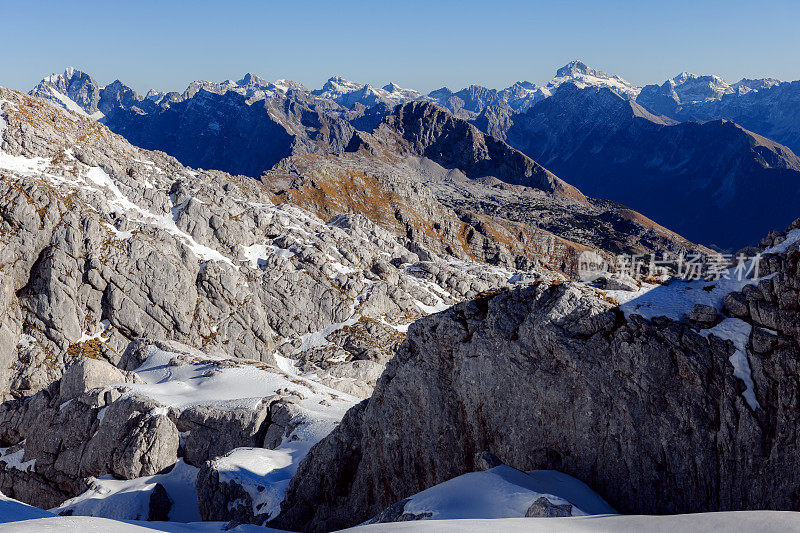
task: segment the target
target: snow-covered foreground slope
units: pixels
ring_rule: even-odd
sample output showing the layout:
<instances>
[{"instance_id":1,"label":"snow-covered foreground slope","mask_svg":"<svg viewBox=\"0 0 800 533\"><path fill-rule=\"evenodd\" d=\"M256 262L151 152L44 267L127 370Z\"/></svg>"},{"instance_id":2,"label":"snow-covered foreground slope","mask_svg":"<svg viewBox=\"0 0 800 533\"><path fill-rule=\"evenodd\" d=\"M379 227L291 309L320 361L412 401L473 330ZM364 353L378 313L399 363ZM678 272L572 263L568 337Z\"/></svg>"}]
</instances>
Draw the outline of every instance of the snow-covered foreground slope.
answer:
<instances>
[{"instance_id":1,"label":"snow-covered foreground slope","mask_svg":"<svg viewBox=\"0 0 800 533\"><path fill-rule=\"evenodd\" d=\"M745 511L665 516L633 516L607 515L560 518L449 519L365 525L345 530L351 532L372 533L410 531L421 532L473 532L498 531L536 533L631 532L673 533L677 531L710 532L724 531L733 533L758 532L768 533L800 530L800 513L771 511ZM268 533L280 530L244 524L229 528L230 524L223 522L186 523L121 521L102 518L75 516L57 516L6 497L0 494L0 532L27 533L51 532L118 533L156 531L176 533L231 531L242 533ZM450 496L458 496L455 491Z\"/></svg>"},{"instance_id":2,"label":"snow-covered foreground slope","mask_svg":"<svg viewBox=\"0 0 800 533\"><path fill-rule=\"evenodd\" d=\"M645 531L651 533L674 533L680 531L742 533L780 533L800 530L800 513L769 511L743 511L669 516L597 516L562 518L519 518L468 520L417 521L359 526L344 531L356 533L415 532L450 533L482 533L489 531L536 533L639 533ZM272 533L280 530L244 524L229 528L227 523L213 522L183 524L167 522L124 522L101 518L79 517L52 517L0 523L0 533L74 532L89 533L133 533L159 531L169 533L214 532L229 531L241 533Z\"/></svg>"},{"instance_id":3,"label":"snow-covered foreground slope","mask_svg":"<svg viewBox=\"0 0 800 533\"><path fill-rule=\"evenodd\" d=\"M55 516L52 513L23 503L7 497L0 492L0 524L5 523L49 517Z\"/></svg>"},{"instance_id":4,"label":"snow-covered foreground slope","mask_svg":"<svg viewBox=\"0 0 800 533\"><path fill-rule=\"evenodd\" d=\"M135 372L140 383L125 383L123 397L147 396L165 407L154 408L179 419L181 412L196 406L208 407L223 413L237 409L258 410L266 398L295 397L296 414L291 421L292 430L274 449L258 448L238 448L216 462L221 482L234 481L250 492L255 514L277 515L284 491L298 464L312 446L331 431L357 399L329 388L294 372L292 366L285 364L286 370L278 370L261 363L166 351L150 345L149 356ZM126 480L115 479L109 475L92 481L90 490L65 502L51 511L58 514L67 511L73 514L132 520L147 518L151 503L151 493L157 482L163 486L173 503L169 512L169 519L181 522L199 521L201 517L198 507L196 488L198 468L179 460L168 473Z\"/></svg>"},{"instance_id":5,"label":"snow-covered foreground slope","mask_svg":"<svg viewBox=\"0 0 800 533\"><path fill-rule=\"evenodd\" d=\"M78 516L57 516L52 513L30 506L7 497L0 493L0 532L31 532L54 531L92 533L117 533L159 531L174 533L233 531L242 533L278 531L251 525L241 525L228 529L226 523L215 522L195 523L124 521L102 518Z\"/></svg>"},{"instance_id":6,"label":"snow-covered foreground slope","mask_svg":"<svg viewBox=\"0 0 800 533\"><path fill-rule=\"evenodd\" d=\"M488 531L499 531L511 533L652 533L700 532L753 533L775 533L800 530L800 513L772 511L743 511L665 516L596 516L561 518L512 518L496 520L453 520L366 525L344 530L353 533L374 533L407 531L439 533L484 533Z\"/></svg>"}]
</instances>

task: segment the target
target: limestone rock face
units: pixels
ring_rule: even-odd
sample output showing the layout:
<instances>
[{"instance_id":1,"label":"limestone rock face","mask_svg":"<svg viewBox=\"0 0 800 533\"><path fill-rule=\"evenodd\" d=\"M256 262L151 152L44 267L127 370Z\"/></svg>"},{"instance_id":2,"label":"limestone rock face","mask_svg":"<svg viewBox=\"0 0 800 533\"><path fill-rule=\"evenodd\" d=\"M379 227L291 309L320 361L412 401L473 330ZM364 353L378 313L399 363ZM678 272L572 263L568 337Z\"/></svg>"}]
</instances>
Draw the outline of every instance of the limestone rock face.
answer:
<instances>
[{"instance_id":1,"label":"limestone rock face","mask_svg":"<svg viewBox=\"0 0 800 533\"><path fill-rule=\"evenodd\" d=\"M33 461L33 468L23 472L6 464L0 470L0 490L12 497L47 508L53 507L87 489L87 477L112 474L125 480L155 474L173 465L177 458L179 440L178 431L162 405L146 397L125 395L125 387L100 387L62 402L57 381L47 390L29 398L5 402L0 409L0 444L16 446L22 451L23 462Z\"/></svg>"},{"instance_id":2,"label":"limestone rock face","mask_svg":"<svg viewBox=\"0 0 800 533\"><path fill-rule=\"evenodd\" d=\"M263 443L269 422L270 401L263 401L256 409L239 408L224 410L210 406L195 406L183 410L177 418L176 423L180 432L189 432L184 444L184 461L194 466L200 466L206 461L222 455L235 448L245 446L259 446Z\"/></svg>"},{"instance_id":3,"label":"limestone rock face","mask_svg":"<svg viewBox=\"0 0 800 533\"><path fill-rule=\"evenodd\" d=\"M366 397L411 321L486 290L507 286L516 272L507 268L467 262L411 235L394 233L351 211L322 219L294 206L274 203L275 196L256 180L210 171L201 173L184 167L168 155L136 148L91 119L59 109L42 100L0 88L0 108L3 163L0 167L0 341L0 397L29 397L59 378L69 363L86 358L118 364L132 339L144 338L149 343L179 342L212 355L256 360L276 366L276 354L296 360L304 370L321 373L332 386ZM134 371L136 358L126 360L121 368ZM442 273L432 277L422 262Z\"/></svg>"},{"instance_id":4,"label":"limestone rock face","mask_svg":"<svg viewBox=\"0 0 800 533\"><path fill-rule=\"evenodd\" d=\"M274 524L292 528L323 531L355 524L424 489L464 473L486 468L480 451L488 451L519 470L556 469L584 481L621 513L677 513L739 509L798 509L797 426L794 422L798 384L798 263L800 256L795 244L784 253L767 256L766 270L775 276L748 287L734 300L746 303L754 329L746 352L759 405L754 412L742 394L745 387L729 361L736 347L714 335L700 336L693 321L677 322L662 317L652 322L634 314L628 318L585 286L540 284L465 303L414 323L371 398L350 411L335 431L311 450L289 486L280 517Z\"/></svg>"}]
</instances>

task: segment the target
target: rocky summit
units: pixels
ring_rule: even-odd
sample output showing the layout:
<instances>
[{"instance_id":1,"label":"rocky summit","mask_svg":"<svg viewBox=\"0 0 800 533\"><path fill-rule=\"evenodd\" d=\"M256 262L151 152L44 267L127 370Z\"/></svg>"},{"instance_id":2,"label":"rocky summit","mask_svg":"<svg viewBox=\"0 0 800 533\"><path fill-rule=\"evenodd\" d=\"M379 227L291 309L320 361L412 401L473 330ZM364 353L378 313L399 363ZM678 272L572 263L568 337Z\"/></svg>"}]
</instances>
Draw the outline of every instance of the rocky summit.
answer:
<instances>
[{"instance_id":1,"label":"rocky summit","mask_svg":"<svg viewBox=\"0 0 800 533\"><path fill-rule=\"evenodd\" d=\"M183 91L139 93L118 79L105 85L73 67L46 77L28 94L0 87L0 528L120 531L130 528L178 531L399 531L797 530L800 526L797 406L800 350L800 236L795 83L766 78L730 83L718 76L686 74L643 87L576 60L558 69L550 82L519 81L504 89L471 86L425 93L390 82L372 85L333 75L317 90L287 79L271 81L252 72L221 82L194 80Z\"/></svg>"}]
</instances>

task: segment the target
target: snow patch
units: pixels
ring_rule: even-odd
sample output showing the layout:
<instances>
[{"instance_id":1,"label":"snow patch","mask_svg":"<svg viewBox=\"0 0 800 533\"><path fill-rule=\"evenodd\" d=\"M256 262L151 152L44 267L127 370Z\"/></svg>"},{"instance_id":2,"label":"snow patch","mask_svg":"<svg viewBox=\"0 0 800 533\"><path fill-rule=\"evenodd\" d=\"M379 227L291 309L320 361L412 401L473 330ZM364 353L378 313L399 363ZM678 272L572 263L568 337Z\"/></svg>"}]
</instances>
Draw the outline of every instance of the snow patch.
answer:
<instances>
[{"instance_id":1,"label":"snow patch","mask_svg":"<svg viewBox=\"0 0 800 533\"><path fill-rule=\"evenodd\" d=\"M491 519L523 517L532 503L543 496L555 505L572 504L573 517L589 514L607 514L616 512L604 500L587 486L571 476L555 471L534 471L528 474L505 465L501 465L489 470L465 474L434 486L410 497L404 508L404 512L419 515L430 513L424 520L469 519Z\"/></svg>"},{"instance_id":2,"label":"snow patch","mask_svg":"<svg viewBox=\"0 0 800 533\"><path fill-rule=\"evenodd\" d=\"M27 461L23 461L24 453L24 447L14 452L9 452L9 447L6 448L0 448L0 461L5 463L6 468L11 468L25 472L35 472L35 459ZM25 441L20 443L23 447Z\"/></svg>"},{"instance_id":3,"label":"snow patch","mask_svg":"<svg viewBox=\"0 0 800 533\"><path fill-rule=\"evenodd\" d=\"M724 340L729 340L734 344L735 352L730 356L729 360L734 369L734 376L742 380L746 386L746 390L742 393L749 406L754 410L760 407L755 395L750 365L747 357L746 346L752 329L751 325L738 318L727 318L714 327L700 331L701 335L707 337L712 334Z\"/></svg>"}]
</instances>

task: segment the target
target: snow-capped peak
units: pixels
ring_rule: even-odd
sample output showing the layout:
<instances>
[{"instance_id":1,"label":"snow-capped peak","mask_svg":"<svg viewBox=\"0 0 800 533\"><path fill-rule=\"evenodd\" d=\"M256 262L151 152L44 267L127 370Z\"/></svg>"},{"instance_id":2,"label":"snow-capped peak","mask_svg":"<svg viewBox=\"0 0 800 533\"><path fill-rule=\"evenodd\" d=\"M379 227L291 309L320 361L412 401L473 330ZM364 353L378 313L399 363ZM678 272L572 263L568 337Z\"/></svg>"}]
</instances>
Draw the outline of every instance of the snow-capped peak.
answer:
<instances>
[{"instance_id":1,"label":"snow-capped peak","mask_svg":"<svg viewBox=\"0 0 800 533\"><path fill-rule=\"evenodd\" d=\"M632 84L618 76L609 74L589 67L581 61L574 60L557 70L556 75L548 84L546 88L550 94L558 87L564 83L572 83L580 88L591 87L607 87L619 95L629 99L633 98L640 92L641 88Z\"/></svg>"},{"instance_id":2,"label":"snow-capped peak","mask_svg":"<svg viewBox=\"0 0 800 533\"><path fill-rule=\"evenodd\" d=\"M67 66L62 74L53 73L43 78L40 82L38 86L45 84L57 85L58 84L68 84L76 74L83 75L86 74L71 66Z\"/></svg>"},{"instance_id":3,"label":"snow-capped peak","mask_svg":"<svg viewBox=\"0 0 800 533\"><path fill-rule=\"evenodd\" d=\"M597 77L604 76L608 76L607 74L590 68L582 62L577 60L573 60L564 66L558 69L556 73L556 77L560 77L584 75L592 75Z\"/></svg>"},{"instance_id":4,"label":"snow-capped peak","mask_svg":"<svg viewBox=\"0 0 800 533\"><path fill-rule=\"evenodd\" d=\"M382 88L375 87L370 84L360 84L343 78L339 76L334 76L329 79L320 90L312 91L316 96L333 100L346 107L351 107L357 103L362 104L369 107L379 103L384 103L392 106L425 97L416 90L402 88L393 82L386 85Z\"/></svg>"},{"instance_id":5,"label":"snow-capped peak","mask_svg":"<svg viewBox=\"0 0 800 533\"><path fill-rule=\"evenodd\" d=\"M102 88L91 76L68 65L62 74L54 73L43 78L37 86L29 92L30 95L47 99L59 106L70 111L97 119L102 118L103 114L98 109L99 93Z\"/></svg>"},{"instance_id":6,"label":"snow-capped peak","mask_svg":"<svg viewBox=\"0 0 800 533\"><path fill-rule=\"evenodd\" d=\"M285 94L290 90L308 92L308 89L300 82L295 81L286 79L279 79L274 82L275 88Z\"/></svg>"},{"instance_id":7,"label":"snow-capped peak","mask_svg":"<svg viewBox=\"0 0 800 533\"><path fill-rule=\"evenodd\" d=\"M268 82L259 76L252 73L248 72L239 81L235 83L240 86L253 86L264 87L270 84Z\"/></svg>"},{"instance_id":8,"label":"snow-capped peak","mask_svg":"<svg viewBox=\"0 0 800 533\"><path fill-rule=\"evenodd\" d=\"M737 91L721 77L714 75L698 75L687 72L683 72L666 82L681 104L685 104L709 101L719 99L722 95L735 93Z\"/></svg>"},{"instance_id":9,"label":"snow-capped peak","mask_svg":"<svg viewBox=\"0 0 800 533\"><path fill-rule=\"evenodd\" d=\"M770 88L777 85L780 85L784 81L774 78L768 78L754 79L742 78L741 80L731 85L737 94L741 95L752 91L756 91Z\"/></svg>"}]
</instances>

